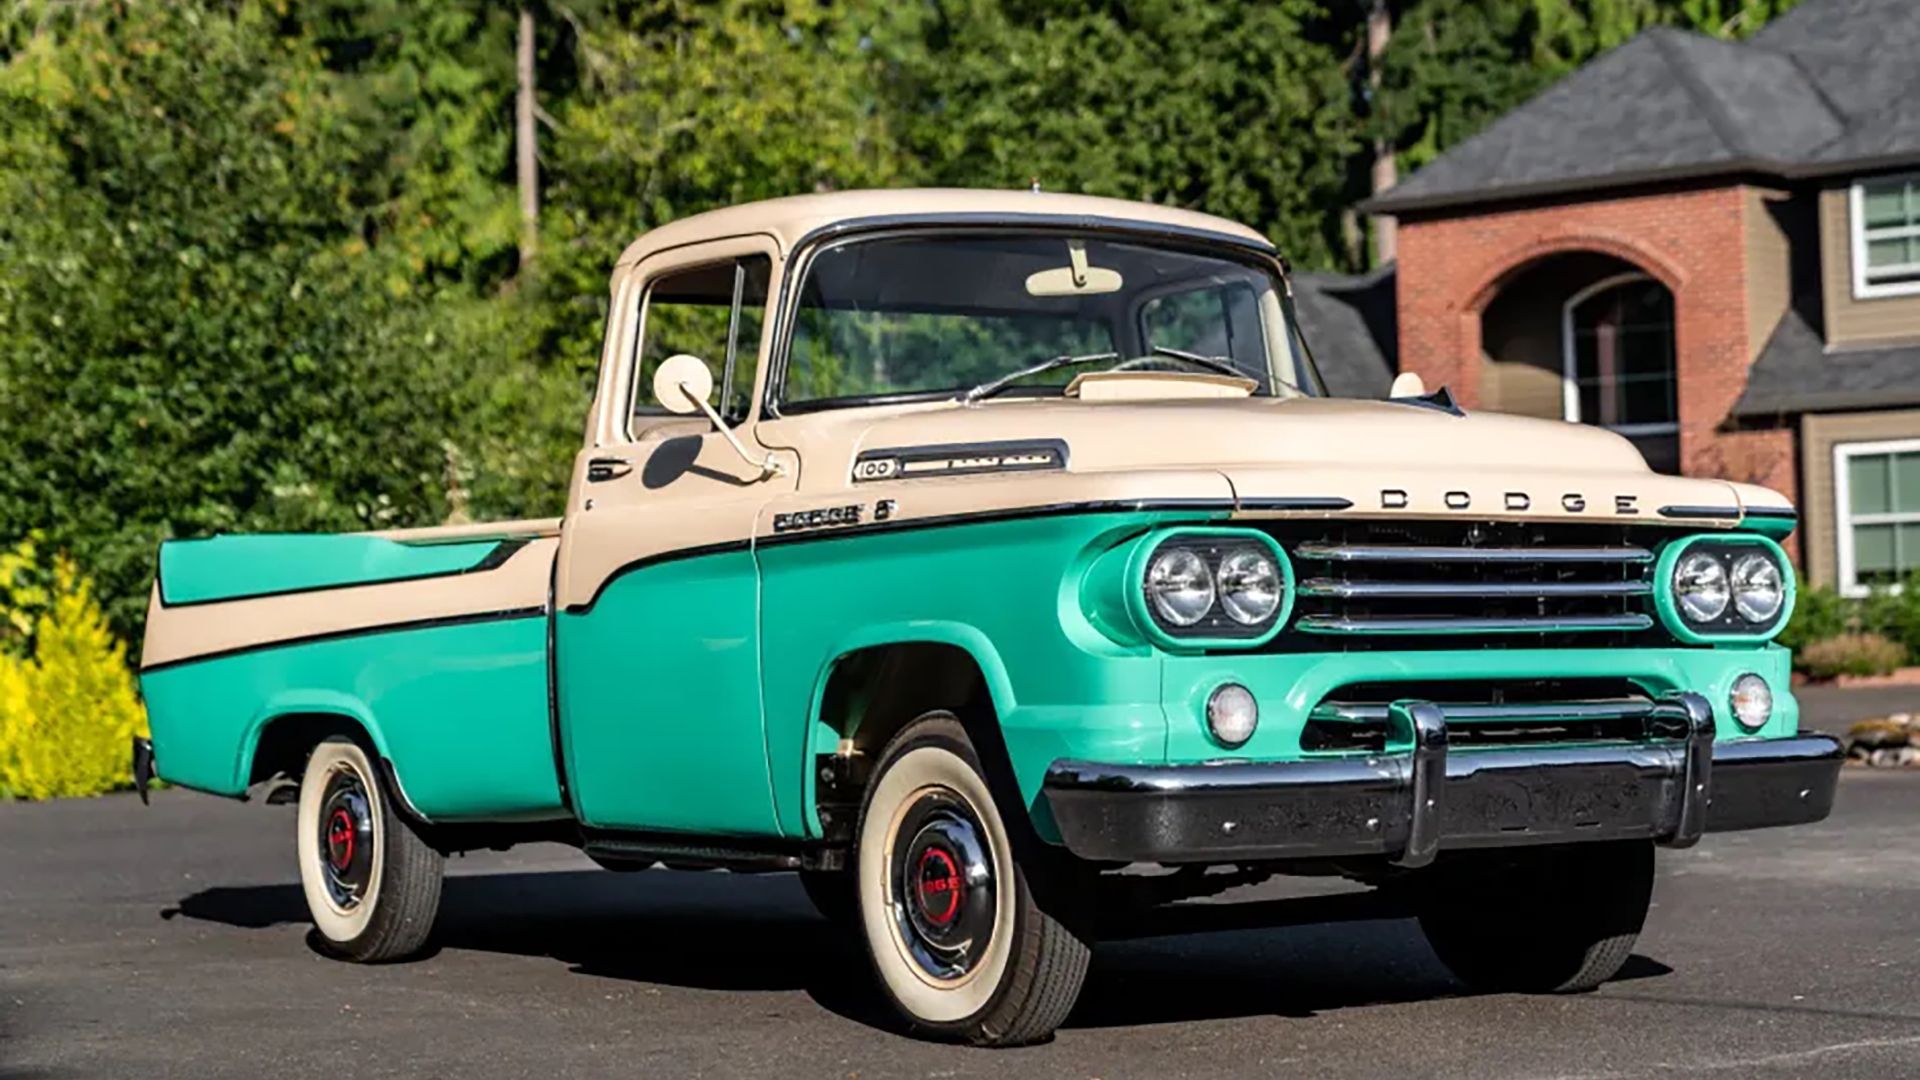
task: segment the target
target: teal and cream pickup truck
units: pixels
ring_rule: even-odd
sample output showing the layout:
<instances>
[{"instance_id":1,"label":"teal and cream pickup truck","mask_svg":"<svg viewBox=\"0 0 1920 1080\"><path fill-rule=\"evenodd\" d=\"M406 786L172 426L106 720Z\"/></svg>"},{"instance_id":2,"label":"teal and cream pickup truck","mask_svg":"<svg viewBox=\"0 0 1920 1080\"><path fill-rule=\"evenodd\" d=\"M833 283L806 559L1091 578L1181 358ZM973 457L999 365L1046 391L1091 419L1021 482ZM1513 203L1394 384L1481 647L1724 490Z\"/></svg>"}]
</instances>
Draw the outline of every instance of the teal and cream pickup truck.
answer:
<instances>
[{"instance_id":1,"label":"teal and cream pickup truck","mask_svg":"<svg viewBox=\"0 0 1920 1080\"><path fill-rule=\"evenodd\" d=\"M1834 739L1799 732L1786 651L1770 642L1794 605L1794 574L1779 544L1797 520L1785 498L1753 485L1653 474L1629 442L1603 429L1464 411L1406 376L1388 401L1328 397L1294 321L1287 265L1257 231L1197 213L1097 198L1021 192L897 191L798 196L697 215L646 233L619 258L591 415L562 518L348 535L215 536L162 546L140 672L154 734L134 749L139 780L297 804L297 863L320 943L352 961L401 959L428 942L447 853L533 841L564 841L608 868L688 867L796 871L820 910L863 937L884 993L918 1031L989 1045L1045 1039L1074 1005L1096 936L1126 904L1174 901L1270 873L1343 875L1404 897L1439 956L1469 986L1536 991L1591 989L1625 961L1647 909L1657 846L1690 846L1708 832L1817 821L1830 811L1841 755Z\"/></svg>"}]
</instances>

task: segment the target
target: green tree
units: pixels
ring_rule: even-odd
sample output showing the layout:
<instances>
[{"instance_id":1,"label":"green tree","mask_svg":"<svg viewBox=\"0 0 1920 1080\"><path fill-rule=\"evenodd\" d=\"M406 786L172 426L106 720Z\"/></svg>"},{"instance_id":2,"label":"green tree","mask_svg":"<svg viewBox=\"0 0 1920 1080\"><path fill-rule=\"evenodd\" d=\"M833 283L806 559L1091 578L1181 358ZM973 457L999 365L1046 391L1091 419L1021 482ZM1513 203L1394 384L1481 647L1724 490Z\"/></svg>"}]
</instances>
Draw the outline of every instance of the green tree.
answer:
<instances>
[{"instance_id":1,"label":"green tree","mask_svg":"<svg viewBox=\"0 0 1920 1080\"><path fill-rule=\"evenodd\" d=\"M1326 10L1310 0L1194 4L1176 0L1146 0L1128 4L1015 0L935 0L923 32L923 47L904 51L888 100L903 111L906 143L932 183L1017 188L1036 178L1049 190L1083 192L1196 208L1243 220L1266 232L1295 260L1309 267L1336 263L1338 208L1349 198L1349 164L1361 144L1338 55L1320 36L1329 30Z\"/></svg>"},{"instance_id":2,"label":"green tree","mask_svg":"<svg viewBox=\"0 0 1920 1080\"><path fill-rule=\"evenodd\" d=\"M435 521L444 513L444 445L453 387L429 340L409 334L402 298L408 264L378 245L393 132L377 103L325 66L323 51L256 4L213 7L154 5L44 10L30 33L8 32L14 48L0 75L0 353L0 537L44 529L49 547L73 553L100 582L103 603L123 633L138 625L159 539L246 529L350 529Z\"/></svg>"}]
</instances>

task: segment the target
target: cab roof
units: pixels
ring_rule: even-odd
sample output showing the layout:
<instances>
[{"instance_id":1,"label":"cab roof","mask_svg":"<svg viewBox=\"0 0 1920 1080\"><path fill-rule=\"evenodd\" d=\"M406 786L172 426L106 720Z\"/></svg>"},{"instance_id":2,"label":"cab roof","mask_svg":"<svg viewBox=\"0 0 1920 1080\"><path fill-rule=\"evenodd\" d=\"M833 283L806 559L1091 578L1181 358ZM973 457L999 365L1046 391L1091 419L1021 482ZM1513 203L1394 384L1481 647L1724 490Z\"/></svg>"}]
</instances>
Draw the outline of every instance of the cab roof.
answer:
<instances>
[{"instance_id":1,"label":"cab roof","mask_svg":"<svg viewBox=\"0 0 1920 1080\"><path fill-rule=\"evenodd\" d=\"M703 212L664 224L641 235L622 254L618 266L629 266L657 252L707 240L762 234L772 237L784 256L807 236L820 231L866 225L963 223L982 224L1036 222L1093 224L1205 235L1271 252L1274 248L1264 235L1237 222L1207 214L1147 203L1085 195L977 189L895 189L836 192L783 197Z\"/></svg>"}]
</instances>

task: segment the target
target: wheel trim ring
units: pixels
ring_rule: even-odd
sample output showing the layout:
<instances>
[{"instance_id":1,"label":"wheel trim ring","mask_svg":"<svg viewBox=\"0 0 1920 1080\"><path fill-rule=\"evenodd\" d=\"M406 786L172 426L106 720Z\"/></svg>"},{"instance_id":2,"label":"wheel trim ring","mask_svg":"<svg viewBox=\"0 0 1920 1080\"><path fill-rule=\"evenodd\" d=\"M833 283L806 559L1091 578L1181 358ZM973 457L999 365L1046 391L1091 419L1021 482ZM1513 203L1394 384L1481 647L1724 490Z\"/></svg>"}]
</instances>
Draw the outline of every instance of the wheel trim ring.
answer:
<instances>
[{"instance_id":1,"label":"wheel trim ring","mask_svg":"<svg viewBox=\"0 0 1920 1080\"><path fill-rule=\"evenodd\" d=\"M915 1024L949 1029L983 1015L998 999L1015 969L1020 913L1019 869L1013 858L1009 835L986 781L957 739L935 737L888 757L871 782L857 844L861 927L882 986L900 1012ZM971 976L961 983L944 984L930 981L907 956L893 927L887 843L900 809L922 786L941 785L960 793L978 812L992 844L996 876L1006 886L998 890L996 918L1006 930L995 935Z\"/></svg>"},{"instance_id":2,"label":"wheel trim ring","mask_svg":"<svg viewBox=\"0 0 1920 1080\"><path fill-rule=\"evenodd\" d=\"M962 794L941 784L919 787L903 800L889 824L886 892L895 944L921 981L943 989L960 987L972 978L991 949L998 920L998 900L993 847L970 803ZM930 863L953 869L946 895L930 897L921 873ZM900 843L910 823L912 839Z\"/></svg>"},{"instance_id":3,"label":"wheel trim ring","mask_svg":"<svg viewBox=\"0 0 1920 1080\"><path fill-rule=\"evenodd\" d=\"M317 852L323 895L329 906L341 916L355 916L368 901L377 882L379 857L378 815L365 778L350 760L335 761L329 770L321 807ZM342 843L336 845L333 833L337 822L349 826Z\"/></svg>"}]
</instances>

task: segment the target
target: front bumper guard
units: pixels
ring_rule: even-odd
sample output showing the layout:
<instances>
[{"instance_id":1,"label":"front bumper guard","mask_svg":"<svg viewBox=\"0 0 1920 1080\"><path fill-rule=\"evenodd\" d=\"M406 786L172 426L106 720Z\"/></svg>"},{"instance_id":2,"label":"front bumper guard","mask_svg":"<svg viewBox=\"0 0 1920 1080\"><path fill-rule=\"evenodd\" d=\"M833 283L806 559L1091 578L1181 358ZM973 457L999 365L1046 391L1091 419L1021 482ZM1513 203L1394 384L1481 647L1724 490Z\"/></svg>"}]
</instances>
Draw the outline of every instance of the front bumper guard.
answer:
<instances>
[{"instance_id":1,"label":"front bumper guard","mask_svg":"<svg viewBox=\"0 0 1920 1080\"><path fill-rule=\"evenodd\" d=\"M1395 752L1291 761L1155 766L1058 761L1048 769L1043 789L1063 842L1074 854L1095 861L1181 863L1378 856L1409 869L1426 865L1442 850L1647 838L1674 848L1693 845L1703 833L1814 822L1829 815L1844 750L1831 736L1803 732L1794 738L1716 741L1711 708L1702 696L1686 692L1656 702L1648 728L1686 732L1683 737L1632 743L1449 751L1446 712L1425 701L1396 701L1389 710L1389 736Z\"/></svg>"}]
</instances>

